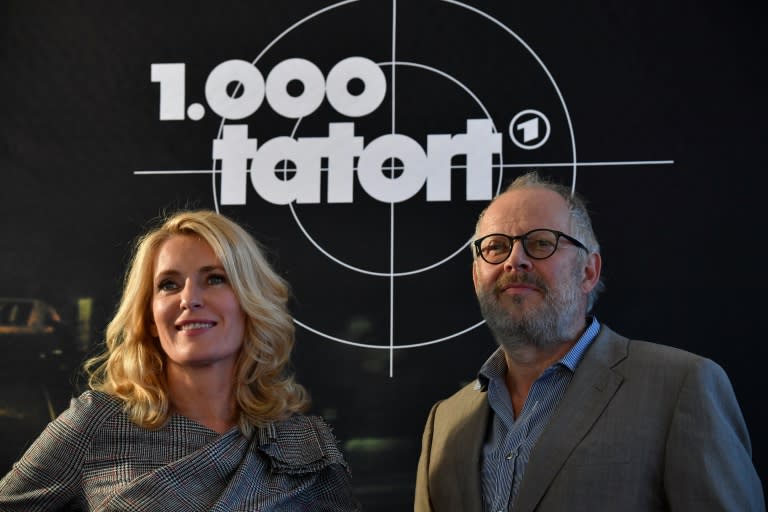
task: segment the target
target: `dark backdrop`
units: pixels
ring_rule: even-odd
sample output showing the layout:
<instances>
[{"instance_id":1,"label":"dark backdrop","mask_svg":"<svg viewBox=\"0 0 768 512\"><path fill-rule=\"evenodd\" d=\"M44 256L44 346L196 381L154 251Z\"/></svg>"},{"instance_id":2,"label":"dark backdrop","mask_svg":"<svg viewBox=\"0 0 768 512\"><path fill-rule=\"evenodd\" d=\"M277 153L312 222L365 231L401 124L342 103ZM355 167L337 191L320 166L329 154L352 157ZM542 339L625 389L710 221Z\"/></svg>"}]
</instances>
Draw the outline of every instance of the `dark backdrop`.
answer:
<instances>
[{"instance_id":1,"label":"dark backdrop","mask_svg":"<svg viewBox=\"0 0 768 512\"><path fill-rule=\"evenodd\" d=\"M603 252L607 290L597 305L597 318L621 333L694 351L718 361L730 375L752 436L755 463L764 483L768 472L768 448L760 369L768 355L764 338L764 229L765 41L757 9L744 3L642 2L466 2L361 0L340 5L316 1L118 2L46 2L6 0L0 12L0 298L36 298L55 308L63 321L55 326L62 352L43 361L16 359L26 340L0 334L0 350L5 361L0 405L1 471L5 471L78 388L75 367L97 344L115 305L132 239L159 213L181 207L217 208L242 222L269 247L273 263L293 285L296 318L326 337L299 326L294 368L314 397L314 408L331 422L352 466L355 485L368 510L409 509L422 427L430 405L470 380L494 346L483 326L441 342L413 348L396 348L451 336L480 321L471 286L469 252L460 254L432 270L412 275L391 275L428 265L466 243L483 201L464 201L464 183L455 180L451 203L426 202L424 192L391 207L371 198L356 184L354 204L294 205L296 209L268 203L249 186L246 205L220 205L211 173L139 174L143 171L212 169L212 144L222 121L209 110L201 120L160 121L158 84L150 80L151 64L185 62L187 103L204 102L204 80L216 65L228 59L256 60L263 73L291 56L309 59L325 73L342 58L359 55L377 62L396 60L431 66L431 71L398 65L396 100L390 87L381 108L370 116L349 120L324 105L300 124L268 114L266 104L246 121L252 137L327 136L328 122L352 122L365 143L388 132L406 134L425 148L428 133L463 134L466 119L482 117L481 102L503 133L503 159L495 158L494 185L510 180L528 163L570 184L574 165L544 165L578 161L577 189L588 197ZM552 137L540 151L520 150L505 135L511 118L526 107L544 111L552 122ZM297 221L336 257L381 274L376 276L349 270L321 253L302 232ZM378 348L362 348L331 340L328 336Z\"/></svg>"}]
</instances>

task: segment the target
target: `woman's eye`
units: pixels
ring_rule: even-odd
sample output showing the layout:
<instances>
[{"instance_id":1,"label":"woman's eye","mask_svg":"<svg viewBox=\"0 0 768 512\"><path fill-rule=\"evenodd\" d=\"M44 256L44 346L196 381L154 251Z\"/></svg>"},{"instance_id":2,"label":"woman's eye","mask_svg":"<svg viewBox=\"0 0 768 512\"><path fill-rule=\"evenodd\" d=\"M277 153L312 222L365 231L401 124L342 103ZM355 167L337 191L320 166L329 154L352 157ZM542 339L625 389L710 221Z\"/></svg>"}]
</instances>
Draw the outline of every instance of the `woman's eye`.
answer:
<instances>
[{"instance_id":1,"label":"woman's eye","mask_svg":"<svg viewBox=\"0 0 768 512\"><path fill-rule=\"evenodd\" d=\"M176 289L177 289L177 287L176 283L170 280L162 280L158 285L158 290L165 291L172 291Z\"/></svg>"},{"instance_id":2,"label":"woman's eye","mask_svg":"<svg viewBox=\"0 0 768 512\"><path fill-rule=\"evenodd\" d=\"M216 285L225 283L227 281L226 280L225 276L221 275L212 275L208 277L208 284L212 285Z\"/></svg>"}]
</instances>

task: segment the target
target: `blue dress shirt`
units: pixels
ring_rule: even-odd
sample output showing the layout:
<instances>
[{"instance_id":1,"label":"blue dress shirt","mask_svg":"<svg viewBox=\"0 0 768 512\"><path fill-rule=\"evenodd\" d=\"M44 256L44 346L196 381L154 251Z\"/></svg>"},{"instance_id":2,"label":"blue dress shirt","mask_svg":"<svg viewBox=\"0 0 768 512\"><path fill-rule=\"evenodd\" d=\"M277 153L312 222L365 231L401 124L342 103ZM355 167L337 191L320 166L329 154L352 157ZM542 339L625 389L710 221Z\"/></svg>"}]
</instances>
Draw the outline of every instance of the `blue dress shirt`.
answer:
<instances>
[{"instance_id":1,"label":"blue dress shirt","mask_svg":"<svg viewBox=\"0 0 768 512\"><path fill-rule=\"evenodd\" d=\"M491 412L491 419L483 448L481 466L481 476L484 510L488 512L509 511L520 485L531 451L570 382L574 372L586 350L597 335L601 324L593 317L588 327L576 343L566 355L544 371L532 386L518 418L515 417L505 380L507 366L502 348L497 349L479 370L478 386L487 392L487 397Z\"/></svg>"}]
</instances>

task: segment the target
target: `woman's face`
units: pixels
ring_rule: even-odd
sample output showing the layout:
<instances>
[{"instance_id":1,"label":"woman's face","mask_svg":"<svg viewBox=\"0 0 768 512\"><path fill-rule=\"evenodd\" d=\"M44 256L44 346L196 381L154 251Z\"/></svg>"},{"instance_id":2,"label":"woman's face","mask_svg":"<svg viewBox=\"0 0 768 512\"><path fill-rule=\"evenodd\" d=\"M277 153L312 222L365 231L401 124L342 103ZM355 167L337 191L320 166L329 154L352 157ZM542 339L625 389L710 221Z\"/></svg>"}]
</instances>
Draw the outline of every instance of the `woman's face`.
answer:
<instances>
[{"instance_id":1,"label":"woman's face","mask_svg":"<svg viewBox=\"0 0 768 512\"><path fill-rule=\"evenodd\" d=\"M227 274L208 243L194 235L174 235L162 244L156 254L153 267L152 327L150 332L158 338L166 357L169 371L183 367L209 367L231 372L242 345L245 331L245 315L231 286Z\"/></svg>"}]
</instances>

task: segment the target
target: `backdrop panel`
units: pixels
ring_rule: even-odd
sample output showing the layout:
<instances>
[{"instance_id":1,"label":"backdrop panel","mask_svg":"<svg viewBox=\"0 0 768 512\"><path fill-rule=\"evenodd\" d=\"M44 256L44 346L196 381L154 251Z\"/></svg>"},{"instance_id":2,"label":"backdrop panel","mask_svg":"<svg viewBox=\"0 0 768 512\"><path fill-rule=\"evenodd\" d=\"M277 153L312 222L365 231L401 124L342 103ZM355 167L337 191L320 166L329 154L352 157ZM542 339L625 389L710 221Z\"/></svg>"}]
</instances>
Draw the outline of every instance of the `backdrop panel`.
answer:
<instances>
[{"instance_id":1,"label":"backdrop panel","mask_svg":"<svg viewBox=\"0 0 768 512\"><path fill-rule=\"evenodd\" d=\"M270 250L271 261L293 286L292 310L299 326L294 369L313 395L313 409L330 420L352 467L355 487L367 510L408 510L411 502L422 427L431 404L468 382L494 347L475 303L467 244L480 208L506 183L528 168L537 168L588 196L602 248L607 289L597 305L597 318L624 334L692 350L720 362L731 377L753 438L754 460L764 483L768 474L767 431L759 366L768 356L764 341L763 168L766 46L755 7L651 1L631 7L622 2L535 3L425 0L148 2L38 2L7 0L0 7L0 178L0 346L2 365L0 392L0 468L4 473L82 384L76 367L98 345L117 300L132 240L158 214L181 207L214 208L245 224Z\"/></svg>"}]
</instances>

